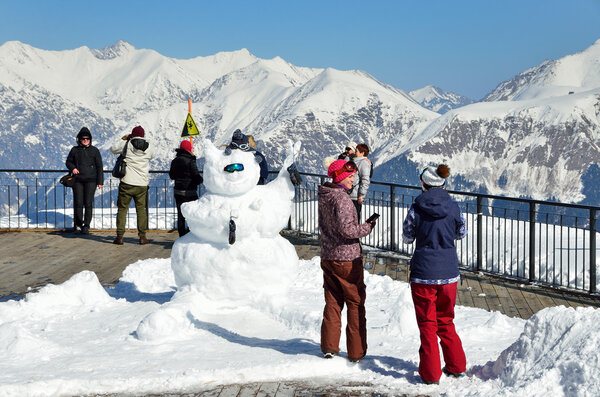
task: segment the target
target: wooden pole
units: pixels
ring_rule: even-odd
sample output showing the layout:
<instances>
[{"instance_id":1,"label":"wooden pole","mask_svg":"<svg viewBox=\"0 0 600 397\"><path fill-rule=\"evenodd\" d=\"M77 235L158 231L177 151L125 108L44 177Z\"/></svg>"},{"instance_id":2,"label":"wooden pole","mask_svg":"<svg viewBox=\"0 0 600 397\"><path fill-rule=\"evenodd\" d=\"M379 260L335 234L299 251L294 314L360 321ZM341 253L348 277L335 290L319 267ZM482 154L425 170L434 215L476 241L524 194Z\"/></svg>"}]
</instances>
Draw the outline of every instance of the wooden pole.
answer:
<instances>
[{"instance_id":1,"label":"wooden pole","mask_svg":"<svg viewBox=\"0 0 600 397\"><path fill-rule=\"evenodd\" d=\"M188 98L188 111L191 116L192 111L192 107L191 98ZM190 141L192 149L192 154L193 152L193 136L190 135Z\"/></svg>"}]
</instances>

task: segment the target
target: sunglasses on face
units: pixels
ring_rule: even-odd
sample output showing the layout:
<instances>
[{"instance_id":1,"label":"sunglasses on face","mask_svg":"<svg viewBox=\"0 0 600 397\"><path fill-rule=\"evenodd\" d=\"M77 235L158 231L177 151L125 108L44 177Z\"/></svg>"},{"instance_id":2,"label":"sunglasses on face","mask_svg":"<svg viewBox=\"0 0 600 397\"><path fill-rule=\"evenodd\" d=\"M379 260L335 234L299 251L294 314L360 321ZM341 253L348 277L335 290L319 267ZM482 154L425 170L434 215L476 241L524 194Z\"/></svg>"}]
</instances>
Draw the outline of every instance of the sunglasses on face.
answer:
<instances>
[{"instance_id":1,"label":"sunglasses on face","mask_svg":"<svg viewBox=\"0 0 600 397\"><path fill-rule=\"evenodd\" d=\"M244 170L244 165L240 163L235 163L231 164L228 164L228 165L224 167L224 171L231 173L235 172L236 171L240 171Z\"/></svg>"},{"instance_id":2,"label":"sunglasses on face","mask_svg":"<svg viewBox=\"0 0 600 397\"><path fill-rule=\"evenodd\" d=\"M250 150L250 145L245 143L243 144L239 144L235 142L232 141L229 146L235 149L235 148L239 149L243 151L246 151Z\"/></svg>"},{"instance_id":3,"label":"sunglasses on face","mask_svg":"<svg viewBox=\"0 0 600 397\"><path fill-rule=\"evenodd\" d=\"M349 147L346 147L345 151L348 152L349 151L353 151L353 149Z\"/></svg>"},{"instance_id":4,"label":"sunglasses on face","mask_svg":"<svg viewBox=\"0 0 600 397\"><path fill-rule=\"evenodd\" d=\"M351 161L347 161L343 166L343 167L338 170L334 171L332 177L335 178L345 172L351 172L353 173L357 171L357 167L355 163Z\"/></svg>"},{"instance_id":5,"label":"sunglasses on face","mask_svg":"<svg viewBox=\"0 0 600 397\"><path fill-rule=\"evenodd\" d=\"M89 140L88 141L91 139L88 137L85 137L81 138L81 141Z\"/></svg>"}]
</instances>

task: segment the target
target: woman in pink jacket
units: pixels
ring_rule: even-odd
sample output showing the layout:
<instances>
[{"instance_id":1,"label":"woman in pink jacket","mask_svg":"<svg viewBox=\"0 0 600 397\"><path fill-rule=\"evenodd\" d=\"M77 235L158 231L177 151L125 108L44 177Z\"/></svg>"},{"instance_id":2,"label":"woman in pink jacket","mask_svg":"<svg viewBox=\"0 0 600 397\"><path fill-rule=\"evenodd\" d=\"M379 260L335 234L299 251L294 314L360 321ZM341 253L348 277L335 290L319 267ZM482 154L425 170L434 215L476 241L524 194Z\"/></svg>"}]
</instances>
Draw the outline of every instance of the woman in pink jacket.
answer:
<instances>
[{"instance_id":1,"label":"woman in pink jacket","mask_svg":"<svg viewBox=\"0 0 600 397\"><path fill-rule=\"evenodd\" d=\"M331 358L339 352L339 344L341 333L341 312L345 303L347 307L347 323L346 332L348 359L353 362L357 362L365 356L367 348L366 336L365 295L364 273L362 261L362 250L359 239L369 234L376 222L359 224L356 210L348 193L352 186L357 168L353 162L340 159L332 162L328 168L328 176L333 180L318 187L318 215L321 238L321 266L323 271L325 304L321 329L321 348L325 358Z\"/></svg>"}]
</instances>

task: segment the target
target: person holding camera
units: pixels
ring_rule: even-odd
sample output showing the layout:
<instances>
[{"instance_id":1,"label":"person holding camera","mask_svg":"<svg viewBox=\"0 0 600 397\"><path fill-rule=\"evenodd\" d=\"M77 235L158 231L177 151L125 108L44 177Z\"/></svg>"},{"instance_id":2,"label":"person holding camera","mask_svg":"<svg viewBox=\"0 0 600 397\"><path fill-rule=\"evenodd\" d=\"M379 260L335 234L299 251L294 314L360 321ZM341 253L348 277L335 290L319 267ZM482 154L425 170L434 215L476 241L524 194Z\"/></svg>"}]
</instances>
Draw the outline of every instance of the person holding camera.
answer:
<instances>
[{"instance_id":1,"label":"person holding camera","mask_svg":"<svg viewBox=\"0 0 600 397\"><path fill-rule=\"evenodd\" d=\"M77 145L72 148L69 153L65 163L70 172L75 176L73 188L74 222L74 231L80 231L81 234L88 235L90 225L93 215L94 194L97 188L102 188L104 182L102 158L98 149L92 145L92 135L87 127L82 127L77 136Z\"/></svg>"},{"instance_id":2,"label":"person holding camera","mask_svg":"<svg viewBox=\"0 0 600 397\"><path fill-rule=\"evenodd\" d=\"M460 278L457 253L454 240L464 238L467 233L465 220L458 205L453 201L445 189L446 179L451 173L447 165L441 164L436 167L426 167L420 174L423 193L417 197L408 212L403 225L403 242L410 245L416 240L416 246L410 262L410 280L411 290L421 342L419 353L420 359L418 373L425 384L437 384L443 371L447 376L462 377L466 369L466 359L462 344L454 325L454 309L457 293L457 283ZM441 369L438 341L438 336L441 344L445 367Z\"/></svg>"},{"instance_id":3,"label":"person holding camera","mask_svg":"<svg viewBox=\"0 0 600 397\"><path fill-rule=\"evenodd\" d=\"M375 219L363 224L359 224L356 210L348 193L352 186L357 169L356 165L350 161L339 159L329 163L327 172L331 180L318 187L318 219L321 236L321 267L323 271L325 304L321 329L321 349L325 358L332 358L339 353L339 344L341 333L341 314L344 304L347 306L347 323L346 332L348 359L353 362L358 362L365 356L367 348L366 314L365 310L366 288L364 282L364 273L362 259L362 248L359 239L369 234L375 225Z\"/></svg>"},{"instance_id":4,"label":"person holding camera","mask_svg":"<svg viewBox=\"0 0 600 397\"><path fill-rule=\"evenodd\" d=\"M373 165L368 156L370 151L368 146L363 143L357 145L355 150L356 156L352 161L357 165L358 171L354 180L352 188L350 192L350 196L355 206L359 220L361 217L362 205L367 194L373 172Z\"/></svg>"},{"instance_id":5,"label":"person holding camera","mask_svg":"<svg viewBox=\"0 0 600 397\"><path fill-rule=\"evenodd\" d=\"M139 244L148 244L149 240L145 237L148 227L148 199L150 159L153 157L154 149L152 145L145 139L145 131L140 125L133 128L132 133L120 138L112 145L111 150L112 154L121 154L127 145L127 150L125 159L126 165L126 174L120 179L117 202L117 218L116 222L117 230L117 235L112 244L122 245L125 231L126 220L130 202L133 198L136 209Z\"/></svg>"}]
</instances>

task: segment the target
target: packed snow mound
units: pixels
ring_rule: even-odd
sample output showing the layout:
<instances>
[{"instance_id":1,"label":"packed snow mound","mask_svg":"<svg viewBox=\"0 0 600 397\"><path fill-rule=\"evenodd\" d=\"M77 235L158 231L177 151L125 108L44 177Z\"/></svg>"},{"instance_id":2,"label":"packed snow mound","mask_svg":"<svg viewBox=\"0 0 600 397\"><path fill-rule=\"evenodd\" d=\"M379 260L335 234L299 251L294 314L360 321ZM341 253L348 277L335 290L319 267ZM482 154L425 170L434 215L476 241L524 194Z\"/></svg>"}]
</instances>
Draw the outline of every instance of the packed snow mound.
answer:
<instances>
[{"instance_id":1,"label":"packed snow mound","mask_svg":"<svg viewBox=\"0 0 600 397\"><path fill-rule=\"evenodd\" d=\"M4 317L9 317L11 312L15 312L25 315L25 309L30 310L37 315L44 317L47 315L46 308L50 307L55 308L61 308L65 311L77 310L88 311L96 307L105 305L113 300L107 293L100 283L95 273L91 271L83 271L72 276L70 279L59 285L51 284L46 285L38 291L27 294L22 301L9 301L7 304L0 307L0 319Z\"/></svg>"},{"instance_id":2,"label":"packed snow mound","mask_svg":"<svg viewBox=\"0 0 600 397\"><path fill-rule=\"evenodd\" d=\"M566 396L597 396L600 389L600 379L598 370L600 366L600 333L594 331L600 322L600 309L588 308L568 308L561 306L542 310L536 314L525 324L524 331L516 342L503 352L497 360L489 363L479 370L473 372L484 378L497 378L513 392L517 390L527 396L543 396L552 395L557 388Z\"/></svg>"}]
</instances>

